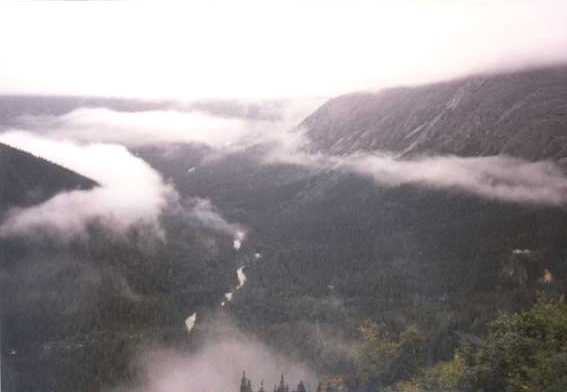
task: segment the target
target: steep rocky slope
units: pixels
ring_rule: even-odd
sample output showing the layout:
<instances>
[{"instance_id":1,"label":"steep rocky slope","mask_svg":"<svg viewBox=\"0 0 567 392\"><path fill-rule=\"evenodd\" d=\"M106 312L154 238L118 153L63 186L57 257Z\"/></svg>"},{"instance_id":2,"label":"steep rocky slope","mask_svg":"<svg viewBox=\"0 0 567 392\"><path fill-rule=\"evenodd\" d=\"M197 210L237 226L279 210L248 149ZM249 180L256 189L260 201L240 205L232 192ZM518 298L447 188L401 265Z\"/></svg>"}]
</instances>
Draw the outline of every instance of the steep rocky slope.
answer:
<instances>
[{"instance_id":1,"label":"steep rocky slope","mask_svg":"<svg viewBox=\"0 0 567 392\"><path fill-rule=\"evenodd\" d=\"M482 156L498 154L506 154L529 159L563 158L567 156L567 66L492 75L480 75L452 81L421 86L388 89L375 93L358 93L341 96L330 100L306 119L303 123L313 144L312 149L337 154L377 150L390 151L403 156L421 154L454 154L464 156Z\"/></svg>"}]
</instances>

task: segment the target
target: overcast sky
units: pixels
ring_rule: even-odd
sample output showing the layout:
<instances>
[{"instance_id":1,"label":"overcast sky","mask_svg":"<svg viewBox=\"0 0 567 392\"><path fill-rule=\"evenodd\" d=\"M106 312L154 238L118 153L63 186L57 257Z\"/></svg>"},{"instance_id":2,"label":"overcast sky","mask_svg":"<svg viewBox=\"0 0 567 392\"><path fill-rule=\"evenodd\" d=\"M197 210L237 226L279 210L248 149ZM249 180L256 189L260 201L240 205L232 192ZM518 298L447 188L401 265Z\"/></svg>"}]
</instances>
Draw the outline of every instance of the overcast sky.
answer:
<instances>
[{"instance_id":1,"label":"overcast sky","mask_svg":"<svg viewBox=\"0 0 567 392\"><path fill-rule=\"evenodd\" d=\"M25 2L0 5L0 93L79 94L183 99L224 98L267 98L328 96L355 90L424 82L457 76L480 70L562 61L567 58L567 1L563 0L440 0L340 1L326 0L294 1L213 1L202 1L149 3L140 1L102 2Z\"/></svg>"}]
</instances>

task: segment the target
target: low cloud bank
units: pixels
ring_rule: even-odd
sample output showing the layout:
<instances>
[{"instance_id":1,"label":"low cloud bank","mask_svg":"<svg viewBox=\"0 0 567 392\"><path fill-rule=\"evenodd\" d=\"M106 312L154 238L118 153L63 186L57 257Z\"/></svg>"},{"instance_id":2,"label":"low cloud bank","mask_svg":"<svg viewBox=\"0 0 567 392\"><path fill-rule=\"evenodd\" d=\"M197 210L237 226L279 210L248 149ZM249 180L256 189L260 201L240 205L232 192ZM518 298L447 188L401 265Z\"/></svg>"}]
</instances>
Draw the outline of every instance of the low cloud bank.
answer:
<instances>
[{"instance_id":1,"label":"low cloud bank","mask_svg":"<svg viewBox=\"0 0 567 392\"><path fill-rule=\"evenodd\" d=\"M441 156L409 160L401 160L388 156L361 155L341 159L341 166L358 173L369 176L379 184L387 186L398 186L406 184L412 184L439 189L453 189L472 194L485 198L511 202L548 205L560 205L567 203L567 179L560 168L552 162L546 161L532 162L505 156L497 156L469 158L452 156Z\"/></svg>"},{"instance_id":2,"label":"low cloud bank","mask_svg":"<svg viewBox=\"0 0 567 392\"><path fill-rule=\"evenodd\" d=\"M80 190L61 193L41 204L27 208L12 210L0 227L0 236L36 234L47 229L52 233L64 238L87 235L88 226L94 222L99 222L117 233L123 233L133 225L141 223L151 226L158 234L162 235L158 217L167 204L169 198L175 195L175 190L169 185L146 162L130 153L124 146L109 144L80 144L70 141L54 140L25 132L14 131L0 134L0 142L10 145L63 166L98 182L102 186L87 190Z\"/></svg>"},{"instance_id":3,"label":"low cloud bank","mask_svg":"<svg viewBox=\"0 0 567 392\"><path fill-rule=\"evenodd\" d=\"M219 117L196 111L190 112L184 112L172 110L156 110L132 112L126 112L103 108L80 108L61 116L24 116L19 120L23 125L32 129L39 129L46 132L51 137L71 139L84 142L96 142L117 143L129 146L139 146L164 143L200 143L219 148L229 146L238 141L251 131L250 127L258 127L267 122L261 120L249 122L239 118Z\"/></svg>"},{"instance_id":4,"label":"low cloud bank","mask_svg":"<svg viewBox=\"0 0 567 392\"><path fill-rule=\"evenodd\" d=\"M121 112L102 108L81 108L60 117L50 116L22 117L22 124L36 131L41 123L50 137L59 139L67 138L81 142L113 142L135 147L153 145L169 146L176 143L200 143L212 148L211 157L244 150L249 147L261 144L268 147L253 153L264 164L293 164L312 168L344 170L371 177L378 185L392 187L409 184L430 188L455 190L476 195L483 198L519 203L547 205L561 205L567 202L567 179L559 167L551 162L532 162L505 156L477 157L437 156L408 159L397 159L392 153L360 154L341 156L308 153L305 147L308 143L304 130L292 128L318 101L293 102L281 106L279 119L274 121L217 116L197 111L184 112L174 111ZM221 231L234 235L239 229L218 219L219 215L204 201L193 202L194 213Z\"/></svg>"},{"instance_id":5,"label":"low cloud bank","mask_svg":"<svg viewBox=\"0 0 567 392\"><path fill-rule=\"evenodd\" d=\"M79 142L104 143L116 143L132 147L164 144L187 143L198 143L218 149L231 149L248 145L262 141L268 141L280 137L283 132L298 122L308 113L322 102L318 99L302 99L292 102L282 103L276 108L272 119L259 116L253 111L248 116L226 116L221 113L214 114L204 110L167 110L119 111L102 107L82 107L60 116L46 115L22 115L16 121L20 127L54 138L75 140ZM268 102L264 105L271 107ZM261 108L262 104L257 105Z\"/></svg>"},{"instance_id":6,"label":"low cloud bank","mask_svg":"<svg viewBox=\"0 0 567 392\"><path fill-rule=\"evenodd\" d=\"M159 173L143 160L137 157L121 145L100 143L82 144L72 141L49 138L22 131L12 131L0 134L0 142L7 144L58 164L98 182L102 186L87 190L78 190L60 193L41 204L25 208L16 208L9 211L5 220L0 223L0 236L44 235L49 234L65 240L78 237L83 239L87 234L89 225L96 223L101 224L116 234L124 234L132 227L140 224L149 227L157 237L163 239L165 234L160 224L160 216L167 209L181 215L192 226L203 226L223 234L236 238L247 230L242 225L227 222L217 208L208 199L194 198L181 199L174 187L163 180Z\"/></svg>"},{"instance_id":7,"label":"low cloud bank","mask_svg":"<svg viewBox=\"0 0 567 392\"><path fill-rule=\"evenodd\" d=\"M559 206L567 203L567 178L561 168L553 162L549 161L532 162L507 156L469 157L447 156L437 156L408 159L400 159L390 153L374 154L354 154L343 156L333 156L322 154L309 154L300 150L284 149L273 151L264 157L264 162L268 164L283 163L300 165L321 170L341 170L369 177L380 186L395 187L406 185L414 185L434 189L452 190L475 195L482 198L525 204Z\"/></svg>"}]
</instances>

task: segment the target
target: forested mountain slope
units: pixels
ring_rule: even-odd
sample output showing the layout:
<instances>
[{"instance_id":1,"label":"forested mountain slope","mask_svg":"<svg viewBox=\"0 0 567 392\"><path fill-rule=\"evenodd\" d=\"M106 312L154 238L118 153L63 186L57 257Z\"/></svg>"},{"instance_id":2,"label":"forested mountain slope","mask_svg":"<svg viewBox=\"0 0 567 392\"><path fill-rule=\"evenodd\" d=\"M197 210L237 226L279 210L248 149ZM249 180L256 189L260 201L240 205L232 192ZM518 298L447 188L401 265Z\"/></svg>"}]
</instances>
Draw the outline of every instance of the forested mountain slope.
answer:
<instances>
[{"instance_id":1,"label":"forested mountain slope","mask_svg":"<svg viewBox=\"0 0 567 392\"><path fill-rule=\"evenodd\" d=\"M262 259L247 263L248 283L238 294L230 307L245 327L260 333L273 345L300 352L326 372L332 369L350 374L353 358L345 347L355 347L359 327L366 319L378 323L393 337L416 325L426 342L427 364L448 358L464 336L484 334L486 323L502 311L519 310L533 302L539 290L565 290L567 246L567 213L563 207L529 205L486 199L453 189L432 189L417 185L381 186L367 178L340 170L320 170L288 164L257 165L250 151L233 154L203 165L190 160L191 152L188 148L185 167L197 167L190 175L180 169L180 162L165 162L146 152L146 158L189 193L209 195L228 215L253 227L249 238L262 250ZM377 94L354 94L330 100L303 122L313 150L331 155L379 151L406 158L424 154L472 157L506 154L532 160L562 160L567 147L567 67L482 76L412 88L391 89Z\"/></svg>"}]
</instances>

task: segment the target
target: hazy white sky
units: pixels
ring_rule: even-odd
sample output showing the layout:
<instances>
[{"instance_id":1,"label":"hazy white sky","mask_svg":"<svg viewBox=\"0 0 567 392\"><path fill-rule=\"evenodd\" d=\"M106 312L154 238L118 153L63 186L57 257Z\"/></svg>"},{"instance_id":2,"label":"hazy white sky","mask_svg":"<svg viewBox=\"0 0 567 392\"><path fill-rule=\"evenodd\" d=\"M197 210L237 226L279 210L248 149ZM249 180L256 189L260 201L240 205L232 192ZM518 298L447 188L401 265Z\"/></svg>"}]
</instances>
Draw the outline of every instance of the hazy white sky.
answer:
<instances>
[{"instance_id":1,"label":"hazy white sky","mask_svg":"<svg viewBox=\"0 0 567 392\"><path fill-rule=\"evenodd\" d=\"M180 2L25 2L0 5L0 93L46 93L178 98L183 99L216 98L266 98L333 95L354 90L406 83L416 83L455 76L488 68L560 61L567 58L567 0L409 0L371 1L353 0L221 1L209 0Z\"/></svg>"}]
</instances>

